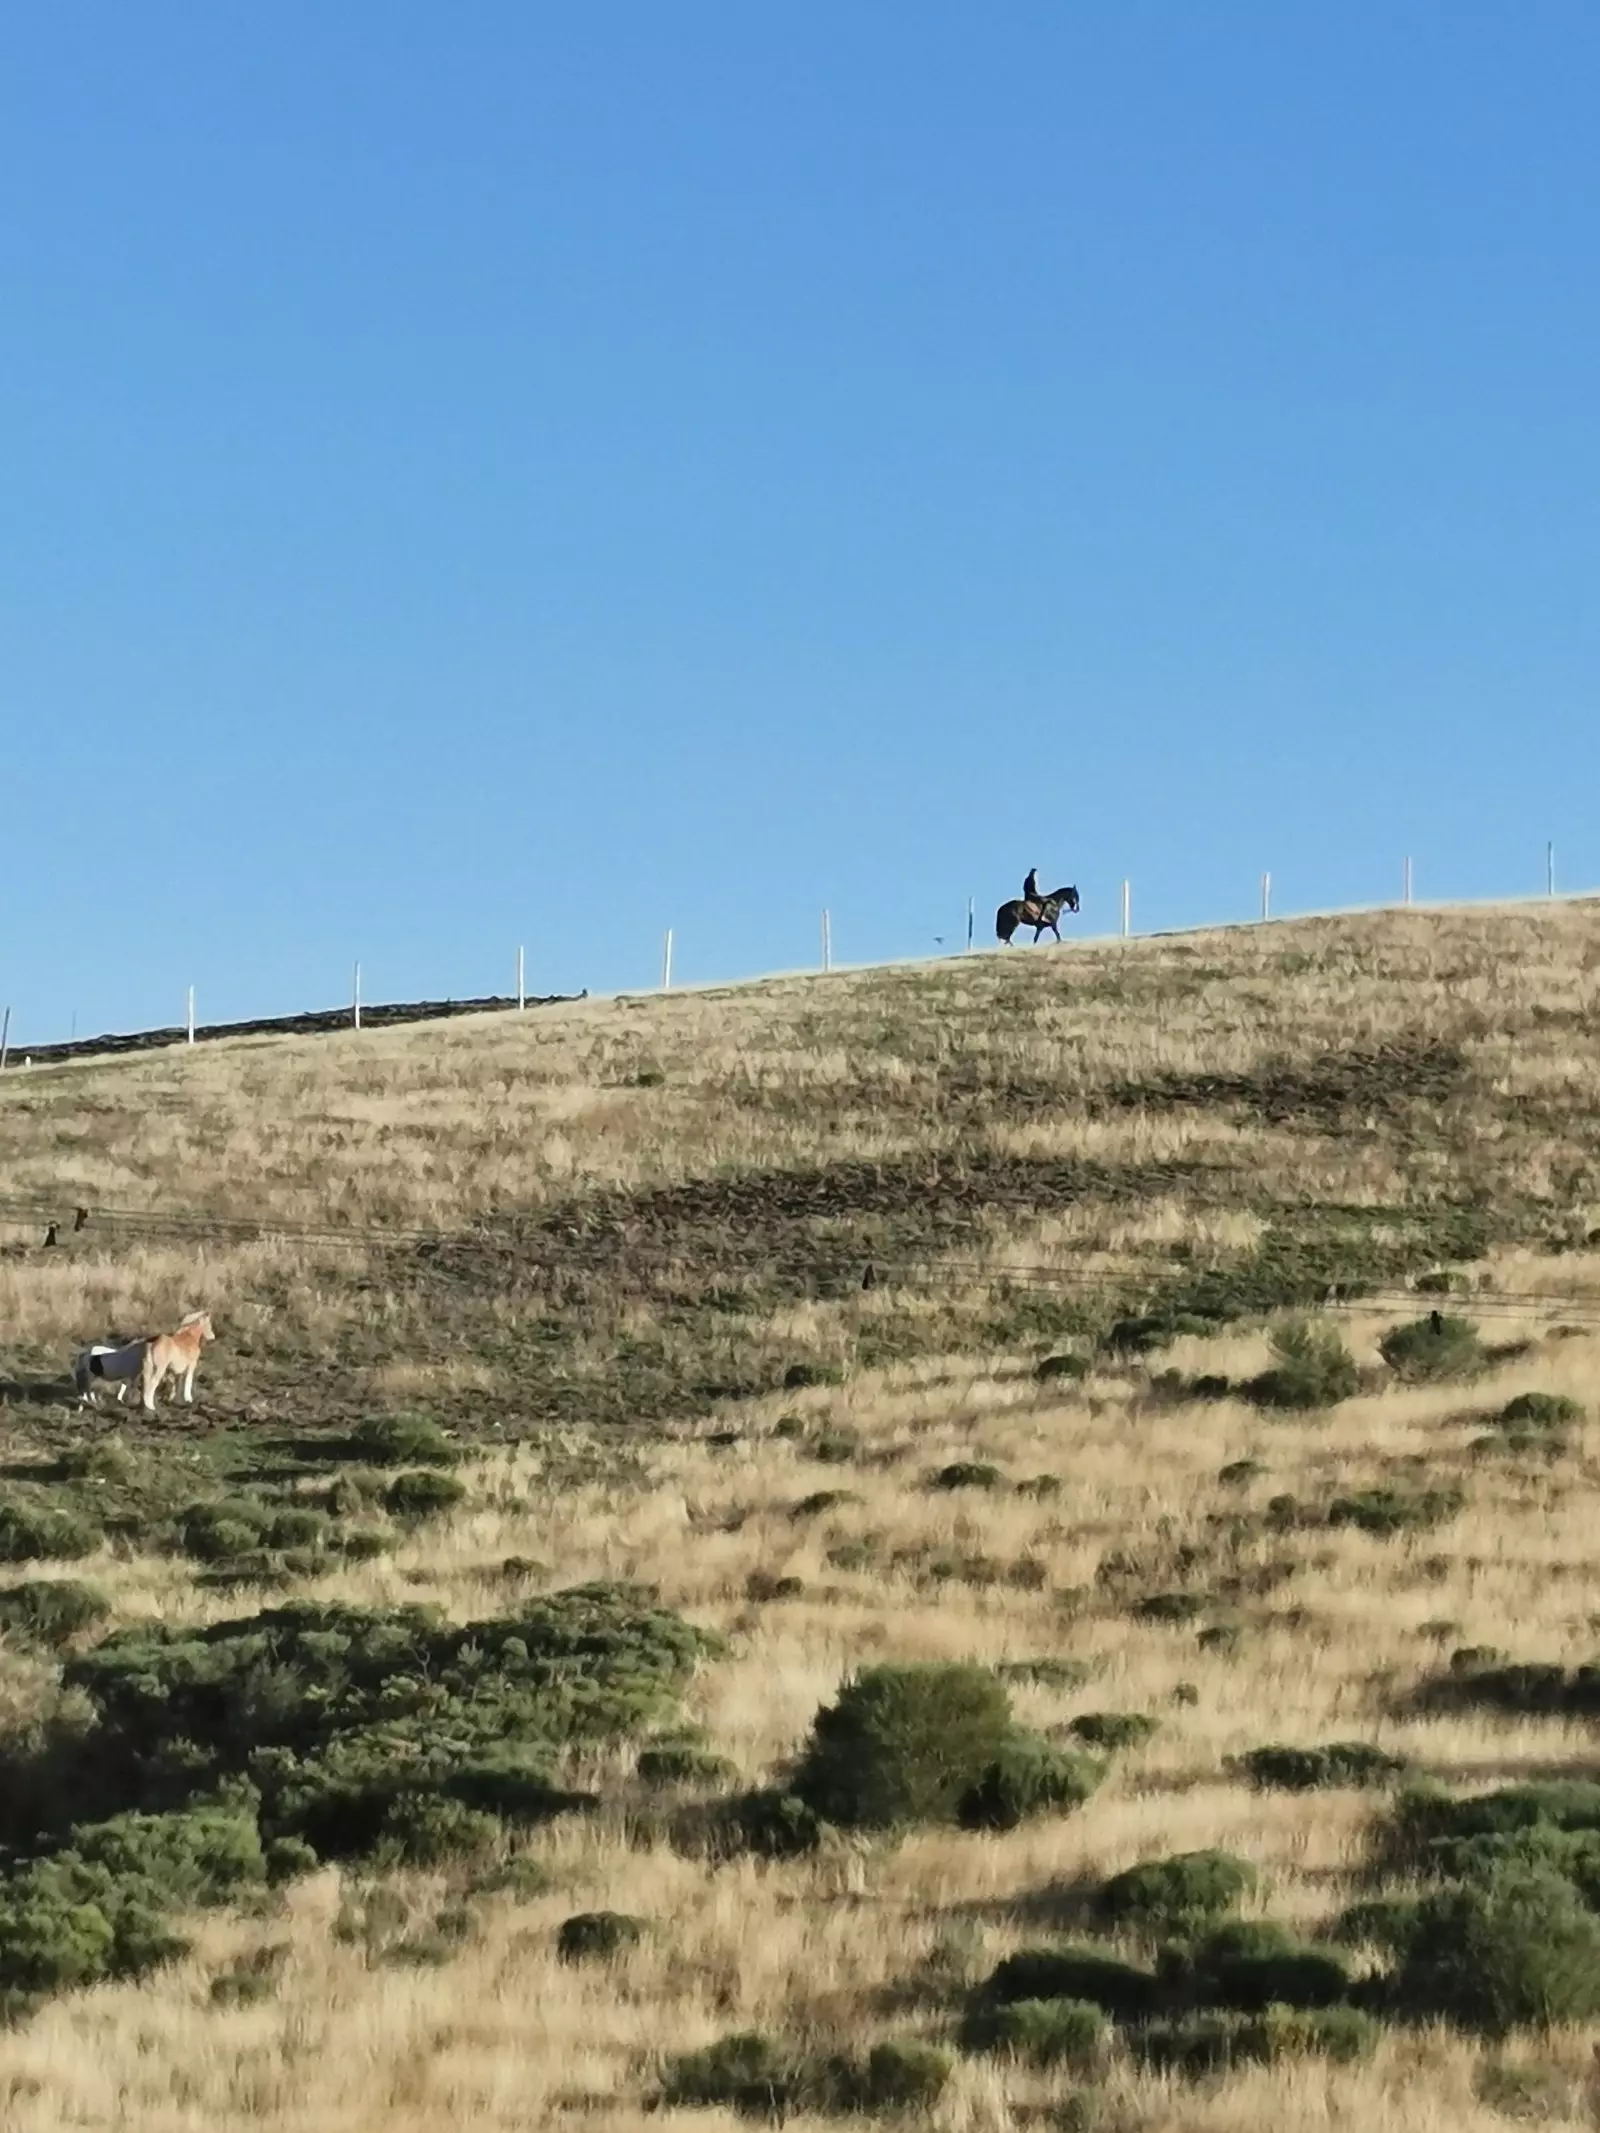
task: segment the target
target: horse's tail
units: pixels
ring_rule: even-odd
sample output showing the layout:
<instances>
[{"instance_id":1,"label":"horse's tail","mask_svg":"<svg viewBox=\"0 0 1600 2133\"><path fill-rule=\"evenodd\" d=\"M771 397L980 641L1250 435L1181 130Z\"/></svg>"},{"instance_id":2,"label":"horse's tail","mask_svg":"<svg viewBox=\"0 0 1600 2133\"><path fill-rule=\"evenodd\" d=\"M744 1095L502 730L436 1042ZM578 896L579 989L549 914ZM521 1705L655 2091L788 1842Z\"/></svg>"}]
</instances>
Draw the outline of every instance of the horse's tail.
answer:
<instances>
[{"instance_id":1,"label":"horse's tail","mask_svg":"<svg viewBox=\"0 0 1600 2133\"><path fill-rule=\"evenodd\" d=\"M998 909L996 915L996 936L1002 943L1009 944L1016 930L1020 916L1020 904L1013 900L1002 904Z\"/></svg>"},{"instance_id":2,"label":"horse's tail","mask_svg":"<svg viewBox=\"0 0 1600 2133\"><path fill-rule=\"evenodd\" d=\"M90 1350L84 1349L78 1353L73 1362L72 1373L75 1389L81 1398L86 1398L90 1390Z\"/></svg>"}]
</instances>

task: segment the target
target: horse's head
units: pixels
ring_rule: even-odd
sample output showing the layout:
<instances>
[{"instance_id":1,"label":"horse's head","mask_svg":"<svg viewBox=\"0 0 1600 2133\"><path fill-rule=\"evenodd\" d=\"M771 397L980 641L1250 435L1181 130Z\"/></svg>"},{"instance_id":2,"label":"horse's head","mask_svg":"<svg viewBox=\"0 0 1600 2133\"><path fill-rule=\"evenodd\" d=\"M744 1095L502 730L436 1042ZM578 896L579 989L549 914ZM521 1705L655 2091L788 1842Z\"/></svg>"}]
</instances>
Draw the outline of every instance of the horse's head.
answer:
<instances>
[{"instance_id":1,"label":"horse's head","mask_svg":"<svg viewBox=\"0 0 1600 2133\"><path fill-rule=\"evenodd\" d=\"M193 1311L186 1314L180 1322L180 1330L189 1329L197 1329L201 1343L213 1341L216 1337L210 1313L202 1311Z\"/></svg>"},{"instance_id":2,"label":"horse's head","mask_svg":"<svg viewBox=\"0 0 1600 2133\"><path fill-rule=\"evenodd\" d=\"M1080 908L1079 892L1075 886L1065 886L1052 892L1052 900L1060 907L1074 913L1078 912Z\"/></svg>"}]
</instances>

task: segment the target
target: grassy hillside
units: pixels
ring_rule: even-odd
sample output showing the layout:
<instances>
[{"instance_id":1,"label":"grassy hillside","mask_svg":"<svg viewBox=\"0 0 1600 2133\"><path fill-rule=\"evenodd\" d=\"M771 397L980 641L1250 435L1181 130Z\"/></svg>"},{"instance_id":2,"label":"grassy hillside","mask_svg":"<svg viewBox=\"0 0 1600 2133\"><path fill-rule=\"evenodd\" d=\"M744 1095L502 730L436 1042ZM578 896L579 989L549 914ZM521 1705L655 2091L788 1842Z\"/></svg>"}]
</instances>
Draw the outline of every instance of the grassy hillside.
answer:
<instances>
[{"instance_id":1,"label":"grassy hillside","mask_svg":"<svg viewBox=\"0 0 1600 2133\"><path fill-rule=\"evenodd\" d=\"M1309 922L1091 950L1011 951L932 966L8 1073L0 1085L2 1199L66 1217L55 1249L19 1217L0 1263L0 1555L0 1982L16 2021L0 2040L7 2127L628 2127L707 2076L674 2060L746 2031L746 2103L816 2126L899 2094L883 2043L951 2053L914 2120L955 2128L1499 2127L1512 2106L1583 2126L1600 2005L1583 2000L1600 1797L1575 1790L1493 1810L1536 1830L1486 1862L1449 1798L1595 1774L1591 1657L1600 1327L1600 910L1567 908ZM819 1709L864 1667L949 1660L1000 1670L1027 1759L1098 1781L1083 1804L877 1830L829 1820L794 1857L762 1838ZM1509 2042L1375 1917L1325 1937L1351 1904L1416 1893L1480 1908L1498 1949L1517 1904L1575 1905L1568 1968L1526 2002L1572 2019L1529 2032L1512 1977ZM1270 1969L1271 1987L1349 2002L1349 2029L1257 2013L1195 1920L1136 1918L1099 1891L1136 1862L1212 1848L1256 1870L1236 1907L1308 1944L1324 1967ZM79 1417L64 1382L74 1346L201 1305L218 1321L191 1409ZM1006 1957L1072 1945L1137 1965L1152 2003L1052 2061L1002 2010ZM1276 1780L1352 1774L1240 1761L1261 1746L1366 1743L1407 1768L1293 1791ZM643 1938L606 1960L561 1960L561 1922L602 1910L646 1920ZM1477 1334L1430 1333L1432 1308Z\"/></svg>"}]
</instances>

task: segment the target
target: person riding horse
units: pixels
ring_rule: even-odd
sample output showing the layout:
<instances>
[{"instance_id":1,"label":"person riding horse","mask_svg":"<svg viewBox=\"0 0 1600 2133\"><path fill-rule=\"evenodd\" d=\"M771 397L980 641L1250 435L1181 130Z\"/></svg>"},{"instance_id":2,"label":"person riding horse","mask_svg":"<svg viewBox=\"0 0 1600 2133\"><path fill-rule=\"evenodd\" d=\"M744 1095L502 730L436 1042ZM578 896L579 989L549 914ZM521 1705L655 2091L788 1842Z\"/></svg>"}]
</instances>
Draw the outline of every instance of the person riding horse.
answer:
<instances>
[{"instance_id":1,"label":"person riding horse","mask_svg":"<svg viewBox=\"0 0 1600 2133\"><path fill-rule=\"evenodd\" d=\"M1062 909L1075 913L1080 909L1077 887L1065 886L1045 895L1038 890L1036 868L1029 868L1023 887L1023 896L1000 906L996 916L996 933L1001 942L1009 944L1020 924L1033 926L1035 943L1045 930L1049 930L1059 943L1060 937L1056 922Z\"/></svg>"}]
</instances>

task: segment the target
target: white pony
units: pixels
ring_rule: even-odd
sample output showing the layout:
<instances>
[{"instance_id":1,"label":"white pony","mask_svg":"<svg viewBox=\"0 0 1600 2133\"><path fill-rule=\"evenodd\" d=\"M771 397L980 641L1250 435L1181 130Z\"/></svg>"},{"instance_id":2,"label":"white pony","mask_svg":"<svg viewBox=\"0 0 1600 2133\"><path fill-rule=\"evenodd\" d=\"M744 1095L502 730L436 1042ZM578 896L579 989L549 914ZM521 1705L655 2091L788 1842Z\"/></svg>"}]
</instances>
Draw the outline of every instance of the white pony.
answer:
<instances>
[{"instance_id":1,"label":"white pony","mask_svg":"<svg viewBox=\"0 0 1600 2133\"><path fill-rule=\"evenodd\" d=\"M79 1405L97 1406L97 1390L101 1384L113 1385L118 1402L124 1401L130 1384L141 1377L147 1343L143 1338L120 1345L95 1343L81 1351L74 1361L73 1378L79 1397Z\"/></svg>"}]
</instances>

